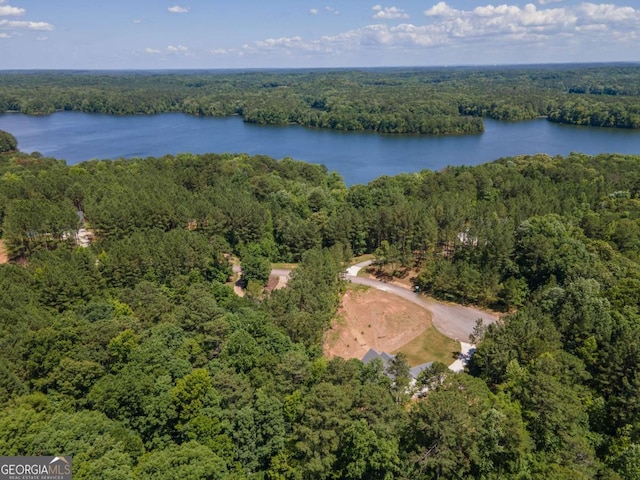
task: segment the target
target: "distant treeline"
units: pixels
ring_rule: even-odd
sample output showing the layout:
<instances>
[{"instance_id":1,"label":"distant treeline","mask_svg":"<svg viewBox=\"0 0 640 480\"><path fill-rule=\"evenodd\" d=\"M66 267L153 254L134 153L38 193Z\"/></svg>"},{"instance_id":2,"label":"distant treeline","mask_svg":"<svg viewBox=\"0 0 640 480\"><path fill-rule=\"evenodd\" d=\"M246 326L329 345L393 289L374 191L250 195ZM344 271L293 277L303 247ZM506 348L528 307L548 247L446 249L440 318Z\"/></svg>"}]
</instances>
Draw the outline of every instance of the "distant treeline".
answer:
<instances>
[{"instance_id":1,"label":"distant treeline","mask_svg":"<svg viewBox=\"0 0 640 480\"><path fill-rule=\"evenodd\" d=\"M482 118L505 120L523 120L545 117L554 122L605 127L640 128L640 65L546 66L511 68L449 68L350 70L305 70L226 72L217 71L135 72L98 72L64 71L6 72L0 74L0 111L17 111L29 114L47 114L62 110L121 115L175 112L207 116L240 115L245 121L266 125L296 124L311 127L391 133L447 135L483 132Z\"/></svg>"}]
</instances>

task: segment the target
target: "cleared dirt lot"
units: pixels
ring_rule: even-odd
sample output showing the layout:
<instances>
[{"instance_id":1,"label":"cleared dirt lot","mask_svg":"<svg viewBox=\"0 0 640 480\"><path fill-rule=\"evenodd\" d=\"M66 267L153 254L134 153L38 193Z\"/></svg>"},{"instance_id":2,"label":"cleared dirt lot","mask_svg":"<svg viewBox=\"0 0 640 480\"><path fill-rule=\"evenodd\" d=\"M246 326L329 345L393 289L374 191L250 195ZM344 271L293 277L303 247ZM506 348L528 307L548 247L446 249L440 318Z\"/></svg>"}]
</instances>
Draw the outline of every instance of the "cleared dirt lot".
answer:
<instances>
[{"instance_id":1,"label":"cleared dirt lot","mask_svg":"<svg viewBox=\"0 0 640 480\"><path fill-rule=\"evenodd\" d=\"M9 261L4 244L4 243L1 239L0 242L0 264L7 263Z\"/></svg>"},{"instance_id":2,"label":"cleared dirt lot","mask_svg":"<svg viewBox=\"0 0 640 480\"><path fill-rule=\"evenodd\" d=\"M453 362L453 352L459 349L459 344L441 334L433 327L431 313L420 306L390 293L364 287L352 287L347 292L337 316L331 328L325 335L324 352L328 357L337 356L345 358L362 358L370 348L391 353L402 351L407 354L409 363L415 365L434 360L438 360L447 364Z\"/></svg>"}]
</instances>

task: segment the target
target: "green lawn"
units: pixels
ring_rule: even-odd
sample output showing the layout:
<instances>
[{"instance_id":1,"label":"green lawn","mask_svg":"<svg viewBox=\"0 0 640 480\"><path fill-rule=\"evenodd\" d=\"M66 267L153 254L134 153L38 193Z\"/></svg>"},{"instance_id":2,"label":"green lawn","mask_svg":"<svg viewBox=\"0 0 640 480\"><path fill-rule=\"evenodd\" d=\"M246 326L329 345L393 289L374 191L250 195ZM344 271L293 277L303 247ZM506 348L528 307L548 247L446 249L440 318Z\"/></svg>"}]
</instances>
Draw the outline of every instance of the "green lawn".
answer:
<instances>
[{"instance_id":1,"label":"green lawn","mask_svg":"<svg viewBox=\"0 0 640 480\"><path fill-rule=\"evenodd\" d=\"M351 259L351 265L354 265L358 263L370 260L372 260L376 257L372 254L363 254L365 255L358 256Z\"/></svg>"},{"instance_id":2,"label":"green lawn","mask_svg":"<svg viewBox=\"0 0 640 480\"><path fill-rule=\"evenodd\" d=\"M298 267L298 263L272 263L271 266L272 269L281 269L292 270Z\"/></svg>"},{"instance_id":3,"label":"green lawn","mask_svg":"<svg viewBox=\"0 0 640 480\"><path fill-rule=\"evenodd\" d=\"M400 348L392 353L402 352L406 355L409 365L416 366L431 361L439 361L448 366L456 360L455 354L460 352L460 344L454 340L450 339L439 332L432 324L425 332Z\"/></svg>"}]
</instances>

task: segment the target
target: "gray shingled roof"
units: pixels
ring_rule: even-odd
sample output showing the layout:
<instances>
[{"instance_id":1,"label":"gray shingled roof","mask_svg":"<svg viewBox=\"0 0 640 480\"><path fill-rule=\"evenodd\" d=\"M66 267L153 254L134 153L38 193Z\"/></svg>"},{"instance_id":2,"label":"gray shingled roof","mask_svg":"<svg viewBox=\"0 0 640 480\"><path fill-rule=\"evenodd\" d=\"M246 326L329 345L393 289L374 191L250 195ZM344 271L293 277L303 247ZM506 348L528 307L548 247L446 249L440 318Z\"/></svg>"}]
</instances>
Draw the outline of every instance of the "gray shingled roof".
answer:
<instances>
[{"instance_id":1,"label":"gray shingled roof","mask_svg":"<svg viewBox=\"0 0 640 480\"><path fill-rule=\"evenodd\" d=\"M386 368L391 360L396 356L392 355L385 352L379 352L371 347L370 349L365 355L362 359L362 362L366 364L373 360L377 358L381 359L384 366Z\"/></svg>"},{"instance_id":2,"label":"gray shingled roof","mask_svg":"<svg viewBox=\"0 0 640 480\"><path fill-rule=\"evenodd\" d=\"M383 352L379 352L371 347L370 349L362 358L362 362L366 364L378 358L381 360L385 369L387 368L390 362L396 356ZM428 362L414 367L410 369L411 376L415 379L421 371L428 367L432 365L432 362Z\"/></svg>"},{"instance_id":3,"label":"gray shingled roof","mask_svg":"<svg viewBox=\"0 0 640 480\"><path fill-rule=\"evenodd\" d=\"M433 362L427 362L420 365L411 368L410 371L411 376L412 376L415 380L421 371L431 366Z\"/></svg>"}]
</instances>

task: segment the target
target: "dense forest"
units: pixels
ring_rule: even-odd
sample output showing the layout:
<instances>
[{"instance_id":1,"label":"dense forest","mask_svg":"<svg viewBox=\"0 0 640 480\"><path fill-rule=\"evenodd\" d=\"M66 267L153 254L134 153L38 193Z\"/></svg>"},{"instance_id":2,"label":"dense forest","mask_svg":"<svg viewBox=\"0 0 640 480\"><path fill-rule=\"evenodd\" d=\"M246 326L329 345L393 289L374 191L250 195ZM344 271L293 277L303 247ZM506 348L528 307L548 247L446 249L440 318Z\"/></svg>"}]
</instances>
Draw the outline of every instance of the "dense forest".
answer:
<instances>
[{"instance_id":1,"label":"dense forest","mask_svg":"<svg viewBox=\"0 0 640 480\"><path fill-rule=\"evenodd\" d=\"M46 114L64 110L124 115L175 112L208 116L240 115L246 121L265 125L290 124L329 129L437 135L478 133L484 130L482 118L505 120L523 120L545 117L554 122L603 127L640 129L640 66L631 64L606 64L484 68L470 67L395 69L261 71L94 72L68 71L35 72L21 71L0 73L0 112L17 111L29 114Z\"/></svg>"},{"instance_id":2,"label":"dense forest","mask_svg":"<svg viewBox=\"0 0 640 480\"><path fill-rule=\"evenodd\" d=\"M321 166L285 159L229 154L183 155L65 165L63 161L15 151L15 144L0 156L0 226L10 262L0 265L0 450L4 455L73 454L74 478L349 479L570 479L640 479L640 157L614 155L553 157L542 155L502 159L484 165L398 175L347 188L340 177ZM506 317L489 327L479 325L473 336L478 348L465 373L454 373L437 363L420 375L415 389L428 388L422 398L411 398L402 365L395 365L393 379L378 362L323 358L320 343L347 287L338 275L352 257L370 252L391 277L414 272L416 285L435 297L503 310ZM262 293L270 262L297 262L287 289ZM246 275L248 296L238 298L229 285L232 257L238 257ZM102 95L95 83L112 77L70 76L72 82L86 81L87 95ZM78 230L89 227L96 238L87 248L77 245ZM208 88L207 80L194 75L192 88ZM66 86L55 95L69 95Z\"/></svg>"}]
</instances>

